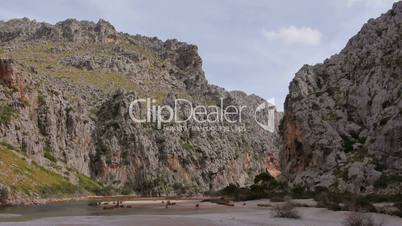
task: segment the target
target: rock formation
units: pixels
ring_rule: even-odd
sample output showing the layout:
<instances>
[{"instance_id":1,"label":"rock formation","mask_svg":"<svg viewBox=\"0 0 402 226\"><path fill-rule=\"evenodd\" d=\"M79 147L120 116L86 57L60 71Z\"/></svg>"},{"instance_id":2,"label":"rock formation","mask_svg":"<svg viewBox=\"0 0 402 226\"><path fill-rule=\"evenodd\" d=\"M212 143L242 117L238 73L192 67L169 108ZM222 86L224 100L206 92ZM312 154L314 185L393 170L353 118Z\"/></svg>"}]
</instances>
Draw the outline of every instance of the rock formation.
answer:
<instances>
[{"instance_id":1,"label":"rock formation","mask_svg":"<svg viewBox=\"0 0 402 226\"><path fill-rule=\"evenodd\" d=\"M298 72L289 87L289 94L286 99L284 120L282 124L282 132L285 148L281 155L282 167L283 172L293 185L299 185L313 191L318 187L327 187L334 191L347 191L355 193L371 193L375 192L391 194L401 192L402 172L402 22L402 2L394 3L392 9L378 18L369 20L358 34L352 38L341 52L322 63L314 66L306 65Z\"/></svg>"},{"instance_id":2,"label":"rock formation","mask_svg":"<svg viewBox=\"0 0 402 226\"><path fill-rule=\"evenodd\" d=\"M254 122L253 109L266 102L262 98L237 91L228 92L222 88L208 84L202 69L202 61L195 46L174 40L163 41L138 35L130 35L117 32L111 24L102 20L96 23L71 19L52 25L23 18L0 23L1 58L12 58L16 64L15 69L25 86L25 95L21 96L7 86L0 86L0 106L14 113L0 124L0 142L12 145L38 164L64 175L75 171L93 178L107 185L145 195L197 194L222 188L230 183L242 185L250 184L258 173L268 171L278 175L278 155L279 149L278 134L265 131ZM193 119L184 124L185 129L177 130L157 129L153 123L137 124L129 118L129 105L133 98L148 98L154 98L157 104L173 105L176 99L187 99L194 105L246 105L251 108L242 112L242 121L235 126L243 131L197 130L197 124ZM1 80L8 84L13 74L8 66L1 66ZM188 115L188 106L181 106L178 114L182 117ZM267 117L268 111L257 116L262 120ZM217 123L222 128L230 128L228 123ZM78 179L70 175L72 182ZM167 123L164 127L175 126Z\"/></svg>"}]
</instances>

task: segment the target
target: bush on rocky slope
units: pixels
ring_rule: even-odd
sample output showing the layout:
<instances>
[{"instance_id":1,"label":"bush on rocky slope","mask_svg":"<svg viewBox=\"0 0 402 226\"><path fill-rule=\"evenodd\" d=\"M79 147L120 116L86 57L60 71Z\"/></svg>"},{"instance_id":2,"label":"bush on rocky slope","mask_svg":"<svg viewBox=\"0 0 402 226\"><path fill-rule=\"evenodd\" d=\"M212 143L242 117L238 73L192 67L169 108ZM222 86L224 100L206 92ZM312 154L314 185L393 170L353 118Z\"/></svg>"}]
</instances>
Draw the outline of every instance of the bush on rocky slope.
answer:
<instances>
[{"instance_id":1,"label":"bush on rocky slope","mask_svg":"<svg viewBox=\"0 0 402 226\"><path fill-rule=\"evenodd\" d=\"M231 184L228 186L217 192L213 193L213 195L220 195L232 198L236 200L251 200L263 198L270 198L283 197L287 194L286 192L287 188L284 184L278 181L268 173L264 172L264 173L259 174L255 177L254 182L251 186L245 187L241 187L237 185Z\"/></svg>"},{"instance_id":2,"label":"bush on rocky slope","mask_svg":"<svg viewBox=\"0 0 402 226\"><path fill-rule=\"evenodd\" d=\"M6 124L10 122L17 114L17 112L13 109L10 107L6 105L0 105L0 124Z\"/></svg>"}]
</instances>

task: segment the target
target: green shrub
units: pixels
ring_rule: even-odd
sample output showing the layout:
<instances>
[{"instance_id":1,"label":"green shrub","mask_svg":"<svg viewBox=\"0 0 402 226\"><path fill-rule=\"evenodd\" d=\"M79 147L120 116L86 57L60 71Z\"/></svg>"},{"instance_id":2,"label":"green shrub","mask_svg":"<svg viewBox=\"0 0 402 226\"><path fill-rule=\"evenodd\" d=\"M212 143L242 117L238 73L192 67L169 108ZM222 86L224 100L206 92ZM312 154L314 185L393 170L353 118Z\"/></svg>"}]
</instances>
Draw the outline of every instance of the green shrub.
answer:
<instances>
[{"instance_id":1,"label":"green shrub","mask_svg":"<svg viewBox=\"0 0 402 226\"><path fill-rule=\"evenodd\" d=\"M371 202L375 203L376 202L402 202L402 194L386 195L381 195L369 194L371 195L362 196L364 197Z\"/></svg>"},{"instance_id":2,"label":"green shrub","mask_svg":"<svg viewBox=\"0 0 402 226\"><path fill-rule=\"evenodd\" d=\"M272 176L268 173L267 172L263 172L255 177L254 182L255 185L259 185L263 190L266 190L270 192L275 192L279 187L282 191L283 189L283 185L279 182Z\"/></svg>"},{"instance_id":3,"label":"green shrub","mask_svg":"<svg viewBox=\"0 0 402 226\"><path fill-rule=\"evenodd\" d=\"M264 198L278 197L282 197L286 196L286 186L278 181L268 173L265 172L255 176L254 184L248 187L240 187L236 185L232 184L229 185L223 189L213 194L215 195L221 195L230 197L238 201L252 200Z\"/></svg>"},{"instance_id":4,"label":"green shrub","mask_svg":"<svg viewBox=\"0 0 402 226\"><path fill-rule=\"evenodd\" d=\"M113 195L115 192L114 188L110 186L103 186L101 189L96 191L95 193L96 195L105 196Z\"/></svg>"},{"instance_id":5,"label":"green shrub","mask_svg":"<svg viewBox=\"0 0 402 226\"><path fill-rule=\"evenodd\" d=\"M8 124L12 119L16 117L17 113L15 110L10 107L6 105L0 105L0 124Z\"/></svg>"},{"instance_id":6,"label":"green shrub","mask_svg":"<svg viewBox=\"0 0 402 226\"><path fill-rule=\"evenodd\" d=\"M49 146L46 146L43 151L44 151L44 157L48 159L52 162L57 162L57 160L53 155L51 150Z\"/></svg>"},{"instance_id":7,"label":"green shrub","mask_svg":"<svg viewBox=\"0 0 402 226\"><path fill-rule=\"evenodd\" d=\"M12 145L8 143L4 142L0 142L0 146L1 145L10 150L16 150L16 148Z\"/></svg>"},{"instance_id":8,"label":"green shrub","mask_svg":"<svg viewBox=\"0 0 402 226\"><path fill-rule=\"evenodd\" d=\"M79 186L87 191L88 191L100 196L108 196L117 193L115 189L111 186L106 186L102 184L87 176L80 174L78 174L79 184Z\"/></svg>"},{"instance_id":9,"label":"green shrub","mask_svg":"<svg viewBox=\"0 0 402 226\"><path fill-rule=\"evenodd\" d=\"M59 183L60 184L50 185L52 186L46 185L42 186L38 188L39 194L41 194L41 197L48 197L56 195L58 195L73 194L77 192L77 187L72 184L66 180Z\"/></svg>"},{"instance_id":10,"label":"green shrub","mask_svg":"<svg viewBox=\"0 0 402 226\"><path fill-rule=\"evenodd\" d=\"M257 185L254 185L249 188L242 188L240 189L240 193L236 199L236 200L241 201L249 200L253 200L265 198L269 198L271 196L275 194L271 193L270 193L267 191L262 187Z\"/></svg>"},{"instance_id":11,"label":"green shrub","mask_svg":"<svg viewBox=\"0 0 402 226\"><path fill-rule=\"evenodd\" d=\"M264 172L255 176L254 183L257 184L261 182L268 182L275 181L275 177L274 179L269 173Z\"/></svg>"},{"instance_id":12,"label":"green shrub","mask_svg":"<svg viewBox=\"0 0 402 226\"><path fill-rule=\"evenodd\" d=\"M86 175L79 174L78 176L79 182L79 186L87 191L92 192L96 194L100 194L105 192L104 191L103 186L89 177L85 176Z\"/></svg>"},{"instance_id":13,"label":"green shrub","mask_svg":"<svg viewBox=\"0 0 402 226\"><path fill-rule=\"evenodd\" d=\"M229 184L228 186L221 190L222 194L230 196L238 196L240 192L240 188L236 185L232 184Z\"/></svg>"},{"instance_id":14,"label":"green shrub","mask_svg":"<svg viewBox=\"0 0 402 226\"><path fill-rule=\"evenodd\" d=\"M188 151L192 150L193 148L193 146L189 143L182 143L182 145L181 145L183 149L187 150Z\"/></svg>"},{"instance_id":15,"label":"green shrub","mask_svg":"<svg viewBox=\"0 0 402 226\"><path fill-rule=\"evenodd\" d=\"M319 207L323 207L332 210L336 211L341 210L358 211L371 212L376 212L376 208L373 205L373 203L380 202L393 202L397 201L402 200L402 195L360 195L348 193L347 192L341 193L337 193L326 191L328 192L319 192L314 195L314 200L316 200ZM342 208L339 204L342 203L345 205Z\"/></svg>"},{"instance_id":16,"label":"green shrub","mask_svg":"<svg viewBox=\"0 0 402 226\"><path fill-rule=\"evenodd\" d=\"M389 184L402 182L402 176L396 175L388 175L382 174L380 178L374 183L374 187L377 188L386 188Z\"/></svg>"},{"instance_id":17,"label":"green shrub","mask_svg":"<svg viewBox=\"0 0 402 226\"><path fill-rule=\"evenodd\" d=\"M133 191L130 187L126 186L123 186L125 187L121 188L119 193L123 195L130 195L134 192Z\"/></svg>"},{"instance_id":18,"label":"green shrub","mask_svg":"<svg viewBox=\"0 0 402 226\"><path fill-rule=\"evenodd\" d=\"M343 141L343 145L345 153L348 153L353 151L353 145L356 143L353 138L350 138L346 136L344 136L342 137Z\"/></svg>"},{"instance_id":19,"label":"green shrub","mask_svg":"<svg viewBox=\"0 0 402 226\"><path fill-rule=\"evenodd\" d=\"M337 169L336 172L336 177L339 178L343 179L345 181L349 180L348 179L348 170L346 169Z\"/></svg>"},{"instance_id":20,"label":"green shrub","mask_svg":"<svg viewBox=\"0 0 402 226\"><path fill-rule=\"evenodd\" d=\"M37 96L39 106L40 105L44 105L46 103L45 98L44 96L40 94L40 95Z\"/></svg>"}]
</instances>

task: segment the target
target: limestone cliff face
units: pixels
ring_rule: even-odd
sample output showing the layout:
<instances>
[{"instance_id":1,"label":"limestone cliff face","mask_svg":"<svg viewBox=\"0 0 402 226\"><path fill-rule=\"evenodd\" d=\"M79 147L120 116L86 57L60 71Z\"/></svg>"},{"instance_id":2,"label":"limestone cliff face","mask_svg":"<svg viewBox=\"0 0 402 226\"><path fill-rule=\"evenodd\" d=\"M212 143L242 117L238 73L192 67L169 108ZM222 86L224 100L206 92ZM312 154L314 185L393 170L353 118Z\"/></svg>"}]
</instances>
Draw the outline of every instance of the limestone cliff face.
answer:
<instances>
[{"instance_id":1,"label":"limestone cliff face","mask_svg":"<svg viewBox=\"0 0 402 226\"><path fill-rule=\"evenodd\" d=\"M0 141L11 145L24 152L28 157L41 165L60 173L76 171L118 188L125 188L144 195L165 195L199 193L213 189L219 189L231 183L242 185L250 184L257 173L268 171L277 175L279 167L278 155L279 147L277 132L271 133L259 127L255 122L253 109L264 103L264 99L237 91L229 92L221 88L208 84L202 69L202 61L196 46L173 40L163 41L138 35L134 36L117 32L111 24L102 20L97 23L69 19L54 25L23 19L0 22L0 34L1 58L14 60L12 69L1 61L0 80L4 85L0 86L0 106L13 114L0 122ZM171 131L157 128L151 123L137 124L129 118L129 105L133 98L154 98L157 104L172 105L178 99L187 99L194 105L247 105L248 109L242 112L242 122L235 126L243 130L218 131L197 130L197 124L193 119L183 125L187 129ZM25 91L8 86L14 75ZM178 113L183 117L188 115L188 106L182 106ZM258 120L264 121L269 114L266 110L257 115ZM229 124L219 123L220 127L231 128ZM163 127L176 126L175 124L168 124Z\"/></svg>"},{"instance_id":2,"label":"limestone cliff face","mask_svg":"<svg viewBox=\"0 0 402 226\"><path fill-rule=\"evenodd\" d=\"M284 121L282 125L282 132L285 148L281 156L283 172L295 186L297 184L313 190L318 186L327 187L333 190L360 193L380 192L395 193L401 192L401 181L402 171L402 35L402 3L395 3L390 11L376 19L369 20L358 34L349 41L347 45L341 52L322 63L314 66L304 66L296 75L289 87L289 94L286 99ZM388 184L377 183L392 177Z\"/></svg>"},{"instance_id":3,"label":"limestone cliff face","mask_svg":"<svg viewBox=\"0 0 402 226\"><path fill-rule=\"evenodd\" d=\"M96 144L97 150L92 162L95 175L105 181L111 180L120 185L128 185L143 194L150 195L179 194L190 193L195 194L212 189L217 190L230 183L242 185L250 184L255 175L261 172L268 171L274 174L279 165L277 159L275 138L263 130L253 125L244 116L245 123L241 125L247 130L241 132L237 131L223 131L197 130L197 124L193 120L183 124L183 129L170 131L166 128L159 130L155 130L153 125L143 125L134 123L130 118L128 113L129 103L138 97L136 93L125 93L121 92L110 98L98 111L97 139ZM225 97L225 103L235 104L235 102L242 101L262 103L242 93L239 97L232 93L220 93ZM186 115L186 109L181 109L180 114ZM175 128L175 123L168 126ZM233 98L230 102L227 98Z\"/></svg>"}]
</instances>

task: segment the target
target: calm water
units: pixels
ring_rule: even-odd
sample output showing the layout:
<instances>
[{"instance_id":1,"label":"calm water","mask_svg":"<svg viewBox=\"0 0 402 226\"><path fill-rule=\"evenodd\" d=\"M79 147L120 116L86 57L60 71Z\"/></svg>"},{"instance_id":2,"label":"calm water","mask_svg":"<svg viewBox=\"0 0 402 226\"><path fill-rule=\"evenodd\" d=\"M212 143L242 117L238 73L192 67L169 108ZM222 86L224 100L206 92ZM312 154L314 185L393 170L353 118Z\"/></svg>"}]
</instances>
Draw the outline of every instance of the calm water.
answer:
<instances>
[{"instance_id":1,"label":"calm water","mask_svg":"<svg viewBox=\"0 0 402 226\"><path fill-rule=\"evenodd\" d=\"M167 209L162 206L158 207L152 206L138 206L131 208L122 208L109 210L105 210L101 207L89 206L89 202L83 201L75 202L71 202L60 204L43 205L39 206L15 207L11 207L0 209L0 222L14 222L25 221L43 218L67 216L100 216L123 215L131 215L142 214L149 215L156 214L154 215L186 214L207 213L216 212L216 210L202 209L179 209L171 208ZM219 212L225 212L231 209L220 209Z\"/></svg>"}]
</instances>

